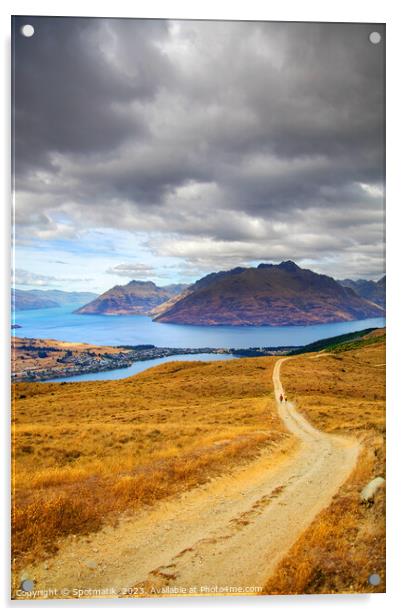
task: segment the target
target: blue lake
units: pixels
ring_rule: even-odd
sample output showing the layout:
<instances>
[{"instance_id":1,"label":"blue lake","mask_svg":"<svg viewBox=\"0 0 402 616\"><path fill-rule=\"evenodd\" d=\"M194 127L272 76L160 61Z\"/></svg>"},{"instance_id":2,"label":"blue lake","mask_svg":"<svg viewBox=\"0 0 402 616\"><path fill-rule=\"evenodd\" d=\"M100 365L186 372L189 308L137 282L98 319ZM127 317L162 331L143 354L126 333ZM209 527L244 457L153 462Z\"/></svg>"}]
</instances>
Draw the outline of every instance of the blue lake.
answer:
<instances>
[{"instance_id":1,"label":"blue lake","mask_svg":"<svg viewBox=\"0 0 402 616\"><path fill-rule=\"evenodd\" d=\"M145 316L114 316L73 314L73 310L80 306L74 305L41 310L17 311L12 322L19 324L23 328L13 330L13 335L37 338L49 338L72 342L83 342L106 345L136 344L151 344L158 346L182 348L187 347L193 348L204 347L218 348L225 347L243 348L265 346L295 346L307 344L317 340L372 327L381 327L385 325L385 318L376 318L358 321L306 326L271 327L207 326L197 326L157 323Z\"/></svg>"},{"instance_id":2,"label":"blue lake","mask_svg":"<svg viewBox=\"0 0 402 616\"><path fill-rule=\"evenodd\" d=\"M202 354L195 354L177 355L148 360L140 361L133 363L130 367L107 371L77 375L69 377L63 377L55 379L49 379L49 382L70 382L87 381L110 380L122 379L139 373L152 367L157 365L174 361L221 361L227 359L234 359L235 356L228 354L221 354L206 353Z\"/></svg>"}]
</instances>

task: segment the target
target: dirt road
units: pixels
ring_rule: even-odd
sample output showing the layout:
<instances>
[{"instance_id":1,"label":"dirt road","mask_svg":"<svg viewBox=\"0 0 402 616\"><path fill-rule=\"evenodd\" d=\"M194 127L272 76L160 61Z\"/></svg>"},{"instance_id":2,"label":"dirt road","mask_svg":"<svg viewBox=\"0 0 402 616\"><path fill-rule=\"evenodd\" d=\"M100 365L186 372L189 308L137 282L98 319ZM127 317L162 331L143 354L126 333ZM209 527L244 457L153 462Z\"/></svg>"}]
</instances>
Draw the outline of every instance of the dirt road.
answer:
<instances>
[{"instance_id":1,"label":"dirt road","mask_svg":"<svg viewBox=\"0 0 402 616\"><path fill-rule=\"evenodd\" d=\"M107 528L93 536L66 541L57 556L29 570L36 580L36 587L61 588L113 588L119 593L126 587L153 587L157 592L166 586L193 589L194 594L213 593L218 589L251 587L257 593L275 569L278 562L321 510L328 505L355 465L359 450L359 443L351 438L328 435L316 429L298 413L291 402L280 402L279 397L283 390L280 378L281 365L288 359L279 359L275 365L273 379L278 411L285 426L295 437L295 444L290 453L272 458L265 454L233 473L216 478L205 485L141 511L135 518L122 521L117 528Z\"/></svg>"}]
</instances>

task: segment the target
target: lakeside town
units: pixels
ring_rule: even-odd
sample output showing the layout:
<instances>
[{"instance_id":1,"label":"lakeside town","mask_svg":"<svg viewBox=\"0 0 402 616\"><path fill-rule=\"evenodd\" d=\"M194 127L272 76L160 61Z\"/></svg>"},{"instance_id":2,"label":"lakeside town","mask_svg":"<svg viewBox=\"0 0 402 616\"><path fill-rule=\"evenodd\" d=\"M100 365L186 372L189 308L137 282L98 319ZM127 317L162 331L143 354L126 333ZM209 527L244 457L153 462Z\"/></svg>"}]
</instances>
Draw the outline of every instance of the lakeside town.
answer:
<instances>
[{"instance_id":1,"label":"lakeside town","mask_svg":"<svg viewBox=\"0 0 402 616\"><path fill-rule=\"evenodd\" d=\"M297 347L256 347L244 349L203 347L199 348L182 348L160 347L152 345L144 345L100 346L76 343L70 343L44 339L24 338L13 337L12 374L12 382L25 382L44 381L66 377L70 377L88 373L95 373L126 368L137 362L178 355L218 354L239 357L252 357L268 355L285 355Z\"/></svg>"}]
</instances>

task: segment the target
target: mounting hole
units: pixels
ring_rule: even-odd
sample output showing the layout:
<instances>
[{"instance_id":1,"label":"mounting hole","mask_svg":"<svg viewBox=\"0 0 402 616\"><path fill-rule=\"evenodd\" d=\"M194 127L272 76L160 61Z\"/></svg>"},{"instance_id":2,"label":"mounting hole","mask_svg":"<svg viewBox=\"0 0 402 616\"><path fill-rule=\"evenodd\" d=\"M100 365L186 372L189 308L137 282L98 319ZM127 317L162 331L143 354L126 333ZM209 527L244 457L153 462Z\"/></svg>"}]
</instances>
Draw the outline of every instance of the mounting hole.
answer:
<instances>
[{"instance_id":1,"label":"mounting hole","mask_svg":"<svg viewBox=\"0 0 402 616\"><path fill-rule=\"evenodd\" d=\"M30 24L26 24L21 27L21 34L25 37L29 38L33 36L35 31L33 26Z\"/></svg>"},{"instance_id":2,"label":"mounting hole","mask_svg":"<svg viewBox=\"0 0 402 616\"><path fill-rule=\"evenodd\" d=\"M30 592L33 590L34 586L34 585L33 581L29 579L26 579L22 581L21 585L21 589L26 592Z\"/></svg>"},{"instance_id":3,"label":"mounting hole","mask_svg":"<svg viewBox=\"0 0 402 616\"><path fill-rule=\"evenodd\" d=\"M382 39L382 37L380 33L376 31L374 31L370 33L369 38L370 42L375 45L380 43Z\"/></svg>"},{"instance_id":4,"label":"mounting hole","mask_svg":"<svg viewBox=\"0 0 402 616\"><path fill-rule=\"evenodd\" d=\"M375 573L373 574L371 574L368 579L369 584L373 585L374 586L378 586L381 582L381 576Z\"/></svg>"}]
</instances>

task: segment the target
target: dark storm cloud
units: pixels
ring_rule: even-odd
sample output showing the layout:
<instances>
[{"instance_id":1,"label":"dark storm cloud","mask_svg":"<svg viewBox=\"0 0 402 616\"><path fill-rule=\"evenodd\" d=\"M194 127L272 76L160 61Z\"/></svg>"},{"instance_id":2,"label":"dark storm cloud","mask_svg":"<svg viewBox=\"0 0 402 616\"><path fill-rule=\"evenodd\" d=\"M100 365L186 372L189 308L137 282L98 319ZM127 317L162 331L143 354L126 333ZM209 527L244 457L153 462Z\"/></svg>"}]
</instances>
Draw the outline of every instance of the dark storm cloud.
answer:
<instances>
[{"instance_id":1,"label":"dark storm cloud","mask_svg":"<svg viewBox=\"0 0 402 616\"><path fill-rule=\"evenodd\" d=\"M113 23L113 33L109 31L108 21L70 18L30 18L16 18L14 23L15 43L14 75L15 91L16 163L23 162L35 166L39 163L46 164L50 152L81 154L108 152L127 137L131 139L140 137L147 132L147 127L127 107L131 101L142 102L152 98L168 76L168 65L153 48L152 41L154 37L163 38L167 26L162 22L134 22L132 26L123 21ZM113 44L113 35L126 42L126 60L136 61L132 73L115 70L102 46L102 38L109 44ZM28 22L35 27L35 35L31 38L22 37L19 32L22 25Z\"/></svg>"},{"instance_id":2,"label":"dark storm cloud","mask_svg":"<svg viewBox=\"0 0 402 616\"><path fill-rule=\"evenodd\" d=\"M16 122L17 208L22 232L43 237L74 233L75 227L116 227L162 234L156 242L150 235L149 245L154 252L181 257L189 263L215 267L224 264L272 258L338 259L340 270L355 262L362 272L365 257L369 271L382 273L382 211L384 108L384 42L373 46L367 38L374 26L362 24L299 24L126 20L18 18L15 22L15 118ZM30 21L37 31L31 39L25 39L17 33L21 24ZM381 24L374 28L385 35Z\"/></svg>"}]
</instances>

